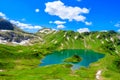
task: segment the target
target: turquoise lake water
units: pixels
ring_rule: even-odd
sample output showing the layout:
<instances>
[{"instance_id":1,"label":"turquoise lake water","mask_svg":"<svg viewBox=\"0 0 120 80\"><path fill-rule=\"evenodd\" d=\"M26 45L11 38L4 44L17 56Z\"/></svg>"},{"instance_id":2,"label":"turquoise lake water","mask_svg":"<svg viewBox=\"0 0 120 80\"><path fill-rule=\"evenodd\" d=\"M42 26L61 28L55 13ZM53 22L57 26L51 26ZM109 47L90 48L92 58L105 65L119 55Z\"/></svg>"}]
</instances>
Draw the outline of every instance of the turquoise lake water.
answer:
<instances>
[{"instance_id":1,"label":"turquoise lake water","mask_svg":"<svg viewBox=\"0 0 120 80\"><path fill-rule=\"evenodd\" d=\"M89 50L75 50L71 49L69 50L55 51L48 55L43 59L41 64L39 65L42 66L43 66L55 64L58 64L67 63L63 61L65 60L65 59L74 55L77 55L81 57L82 59L83 60L77 63L69 63L67 64L72 64L73 65L72 69L77 69L81 67L81 66L88 67L90 64L91 63L98 61L99 59L104 57L104 54L99 53Z\"/></svg>"}]
</instances>

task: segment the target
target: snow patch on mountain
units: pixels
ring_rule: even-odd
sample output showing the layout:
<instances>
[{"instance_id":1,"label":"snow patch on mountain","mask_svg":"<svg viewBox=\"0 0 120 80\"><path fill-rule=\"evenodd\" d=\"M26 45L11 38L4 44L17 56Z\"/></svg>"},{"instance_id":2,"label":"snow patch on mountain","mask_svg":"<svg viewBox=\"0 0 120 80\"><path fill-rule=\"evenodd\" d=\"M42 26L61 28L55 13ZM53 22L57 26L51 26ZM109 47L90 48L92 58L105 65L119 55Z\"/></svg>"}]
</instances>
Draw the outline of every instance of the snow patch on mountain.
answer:
<instances>
[{"instance_id":1,"label":"snow patch on mountain","mask_svg":"<svg viewBox=\"0 0 120 80\"><path fill-rule=\"evenodd\" d=\"M79 36L75 36L74 39L76 40L78 37Z\"/></svg>"},{"instance_id":2,"label":"snow patch on mountain","mask_svg":"<svg viewBox=\"0 0 120 80\"><path fill-rule=\"evenodd\" d=\"M97 40L100 36L100 34L99 34L96 36Z\"/></svg>"},{"instance_id":3,"label":"snow patch on mountain","mask_svg":"<svg viewBox=\"0 0 120 80\"><path fill-rule=\"evenodd\" d=\"M101 41L102 44L104 44L104 41Z\"/></svg>"},{"instance_id":4,"label":"snow patch on mountain","mask_svg":"<svg viewBox=\"0 0 120 80\"><path fill-rule=\"evenodd\" d=\"M67 39L69 42L69 37L67 35Z\"/></svg>"},{"instance_id":5,"label":"snow patch on mountain","mask_svg":"<svg viewBox=\"0 0 120 80\"><path fill-rule=\"evenodd\" d=\"M20 43L12 41L14 42L11 43L21 45L29 44L30 40L30 39L26 40L22 40Z\"/></svg>"},{"instance_id":6,"label":"snow patch on mountain","mask_svg":"<svg viewBox=\"0 0 120 80\"><path fill-rule=\"evenodd\" d=\"M7 40L1 40L0 38L0 44L6 44L7 42Z\"/></svg>"},{"instance_id":7,"label":"snow patch on mountain","mask_svg":"<svg viewBox=\"0 0 120 80\"><path fill-rule=\"evenodd\" d=\"M105 40L108 42L109 40L106 38Z\"/></svg>"},{"instance_id":8,"label":"snow patch on mountain","mask_svg":"<svg viewBox=\"0 0 120 80\"><path fill-rule=\"evenodd\" d=\"M52 29L46 28L42 29L38 32L42 33L49 34L53 32L57 33L55 32L57 31Z\"/></svg>"},{"instance_id":9,"label":"snow patch on mountain","mask_svg":"<svg viewBox=\"0 0 120 80\"><path fill-rule=\"evenodd\" d=\"M65 32L64 37L66 37L67 32Z\"/></svg>"},{"instance_id":10,"label":"snow patch on mountain","mask_svg":"<svg viewBox=\"0 0 120 80\"><path fill-rule=\"evenodd\" d=\"M114 40L111 36L110 40L113 42L114 42Z\"/></svg>"},{"instance_id":11,"label":"snow patch on mountain","mask_svg":"<svg viewBox=\"0 0 120 80\"><path fill-rule=\"evenodd\" d=\"M0 30L0 32L10 32L12 30Z\"/></svg>"}]
</instances>

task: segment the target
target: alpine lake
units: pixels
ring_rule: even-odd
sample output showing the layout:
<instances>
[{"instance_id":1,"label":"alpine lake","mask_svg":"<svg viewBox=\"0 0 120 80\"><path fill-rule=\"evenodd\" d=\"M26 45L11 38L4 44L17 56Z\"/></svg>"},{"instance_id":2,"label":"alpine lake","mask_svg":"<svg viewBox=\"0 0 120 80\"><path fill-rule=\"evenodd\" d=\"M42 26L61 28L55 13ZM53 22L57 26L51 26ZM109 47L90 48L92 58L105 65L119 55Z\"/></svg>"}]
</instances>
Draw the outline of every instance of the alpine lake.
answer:
<instances>
[{"instance_id":1,"label":"alpine lake","mask_svg":"<svg viewBox=\"0 0 120 80\"><path fill-rule=\"evenodd\" d=\"M57 64L72 64L72 69L74 70L78 69L83 66L84 67L89 67L90 64L97 61L105 56L105 55L101 53L95 52L91 50L76 49L67 49L69 50L55 51L45 56L45 58L43 58L41 62L43 62L38 66L43 66ZM75 55L76 55L81 58L81 61L77 62L65 62L65 59L69 58Z\"/></svg>"}]
</instances>

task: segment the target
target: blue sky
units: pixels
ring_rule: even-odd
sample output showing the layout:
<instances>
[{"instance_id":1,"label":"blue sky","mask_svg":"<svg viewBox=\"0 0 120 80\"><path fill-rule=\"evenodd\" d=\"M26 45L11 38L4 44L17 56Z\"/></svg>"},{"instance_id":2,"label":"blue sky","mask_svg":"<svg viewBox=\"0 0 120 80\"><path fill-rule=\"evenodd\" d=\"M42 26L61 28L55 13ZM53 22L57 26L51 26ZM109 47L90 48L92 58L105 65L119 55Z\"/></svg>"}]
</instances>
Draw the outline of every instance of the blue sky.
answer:
<instances>
[{"instance_id":1,"label":"blue sky","mask_svg":"<svg viewBox=\"0 0 120 80\"><path fill-rule=\"evenodd\" d=\"M43 27L51 28L56 29L70 30L79 31L96 31L107 30L111 30L120 31L120 11L119 3L120 5L120 0L0 0L0 16L5 18L9 20L13 23L17 25L26 31L33 32L35 32Z\"/></svg>"}]
</instances>

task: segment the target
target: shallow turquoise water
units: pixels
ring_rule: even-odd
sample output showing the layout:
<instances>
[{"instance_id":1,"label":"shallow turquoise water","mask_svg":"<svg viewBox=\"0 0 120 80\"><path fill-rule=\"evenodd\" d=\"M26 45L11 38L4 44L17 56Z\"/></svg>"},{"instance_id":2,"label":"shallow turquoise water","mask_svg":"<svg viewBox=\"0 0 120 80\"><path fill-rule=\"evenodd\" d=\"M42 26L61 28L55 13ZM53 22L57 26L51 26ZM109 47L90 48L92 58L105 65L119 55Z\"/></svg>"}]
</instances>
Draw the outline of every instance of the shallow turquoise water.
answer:
<instances>
[{"instance_id":1,"label":"shallow turquoise water","mask_svg":"<svg viewBox=\"0 0 120 80\"><path fill-rule=\"evenodd\" d=\"M79 55L82 59L83 60L77 63L69 63L67 64L72 64L73 65L72 69L77 69L81 67L81 66L88 67L90 63L92 63L98 61L99 59L104 57L104 54L99 53L89 50L75 50L77 49L73 50L75 49L70 50L72 49L69 50L55 51L52 53L48 55L43 59L41 64L40 65L40 66L44 66L48 65L57 64L65 63L64 60L65 59L74 55Z\"/></svg>"}]
</instances>

